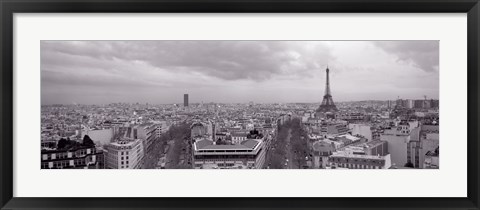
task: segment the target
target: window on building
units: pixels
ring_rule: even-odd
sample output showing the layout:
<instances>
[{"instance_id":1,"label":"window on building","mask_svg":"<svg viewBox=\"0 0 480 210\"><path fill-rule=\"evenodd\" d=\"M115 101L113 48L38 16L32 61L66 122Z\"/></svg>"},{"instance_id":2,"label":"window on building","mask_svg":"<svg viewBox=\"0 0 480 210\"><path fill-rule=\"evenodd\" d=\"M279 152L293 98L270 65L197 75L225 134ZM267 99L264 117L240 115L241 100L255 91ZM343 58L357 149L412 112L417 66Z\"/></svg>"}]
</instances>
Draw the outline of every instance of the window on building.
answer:
<instances>
[{"instance_id":1,"label":"window on building","mask_svg":"<svg viewBox=\"0 0 480 210\"><path fill-rule=\"evenodd\" d=\"M44 162L41 164L41 168L44 169L48 168L48 162Z\"/></svg>"}]
</instances>

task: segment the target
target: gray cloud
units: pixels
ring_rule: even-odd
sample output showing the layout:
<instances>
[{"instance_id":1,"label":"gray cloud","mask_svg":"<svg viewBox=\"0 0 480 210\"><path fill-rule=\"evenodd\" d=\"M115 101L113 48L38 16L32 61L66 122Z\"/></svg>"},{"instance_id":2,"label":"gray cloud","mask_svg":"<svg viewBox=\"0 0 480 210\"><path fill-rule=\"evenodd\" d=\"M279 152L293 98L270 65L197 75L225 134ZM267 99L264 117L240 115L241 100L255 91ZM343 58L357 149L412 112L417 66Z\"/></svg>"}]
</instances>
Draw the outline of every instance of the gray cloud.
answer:
<instances>
[{"instance_id":1,"label":"gray cloud","mask_svg":"<svg viewBox=\"0 0 480 210\"><path fill-rule=\"evenodd\" d=\"M377 41L372 43L389 53L396 55L398 57L398 61L405 62L411 62L416 66L428 72L438 71L439 63L439 41Z\"/></svg>"},{"instance_id":2,"label":"gray cloud","mask_svg":"<svg viewBox=\"0 0 480 210\"><path fill-rule=\"evenodd\" d=\"M88 57L99 60L110 61L117 59L125 61L140 61L148 63L154 67L176 71L195 72L227 80L233 80L246 79L258 81L266 80L276 75L293 73L297 76L310 76L309 71L315 70L332 58L328 48L325 44L311 42L311 46L307 47L301 42L269 41L90 41L86 42L55 41L42 43L42 51L46 56L42 57L42 64L49 65L69 65L73 61L63 60L49 56L49 53L60 53L73 56ZM83 66L102 67L96 62L90 63L78 63Z\"/></svg>"},{"instance_id":3,"label":"gray cloud","mask_svg":"<svg viewBox=\"0 0 480 210\"><path fill-rule=\"evenodd\" d=\"M203 101L228 102L244 102L252 100L260 102L320 102L324 91L325 65L330 66L332 89L335 101L396 98L398 96L410 98L426 95L438 98L438 41L417 42L403 41L374 42L366 41L170 41L41 41L41 81L42 103L98 103L123 102L179 103L184 93L189 93L193 103Z\"/></svg>"}]
</instances>

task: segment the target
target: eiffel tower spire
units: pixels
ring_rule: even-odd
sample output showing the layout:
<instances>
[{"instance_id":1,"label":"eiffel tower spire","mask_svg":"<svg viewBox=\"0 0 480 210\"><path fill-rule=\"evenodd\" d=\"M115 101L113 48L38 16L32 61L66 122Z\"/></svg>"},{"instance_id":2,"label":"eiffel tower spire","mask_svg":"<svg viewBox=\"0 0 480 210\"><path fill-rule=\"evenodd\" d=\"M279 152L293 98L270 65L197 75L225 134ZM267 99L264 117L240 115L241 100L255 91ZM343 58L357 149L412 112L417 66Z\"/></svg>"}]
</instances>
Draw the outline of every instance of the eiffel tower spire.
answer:
<instances>
[{"instance_id":1,"label":"eiffel tower spire","mask_svg":"<svg viewBox=\"0 0 480 210\"><path fill-rule=\"evenodd\" d=\"M326 74L326 81L325 94L323 97L322 103L316 111L325 113L326 112L333 112L338 111L333 101L333 100L330 88L329 69L327 65Z\"/></svg>"},{"instance_id":2,"label":"eiffel tower spire","mask_svg":"<svg viewBox=\"0 0 480 210\"><path fill-rule=\"evenodd\" d=\"M327 65L326 74L326 84L325 91L325 95L329 95L331 96L330 86L329 77L329 69Z\"/></svg>"}]
</instances>

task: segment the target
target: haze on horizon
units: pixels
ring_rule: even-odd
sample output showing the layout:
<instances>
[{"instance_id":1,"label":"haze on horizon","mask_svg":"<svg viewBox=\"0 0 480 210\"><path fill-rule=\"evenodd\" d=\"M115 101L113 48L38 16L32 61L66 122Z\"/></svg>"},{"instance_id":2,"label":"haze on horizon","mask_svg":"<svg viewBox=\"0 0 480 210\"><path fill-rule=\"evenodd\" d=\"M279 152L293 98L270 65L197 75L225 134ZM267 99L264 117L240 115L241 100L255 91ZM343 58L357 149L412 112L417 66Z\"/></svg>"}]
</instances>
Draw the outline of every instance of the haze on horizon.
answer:
<instances>
[{"instance_id":1,"label":"haze on horizon","mask_svg":"<svg viewBox=\"0 0 480 210\"><path fill-rule=\"evenodd\" d=\"M330 71L331 89L334 101L389 100L394 100L398 97L406 99L423 99L424 95L428 98L439 99L439 41L433 41L41 41L41 104L104 104L117 102L163 104L183 103L183 94L188 93L190 103L212 102L223 103L247 103L251 101L258 103L319 103L322 99L325 87L325 70L328 64Z\"/></svg>"}]
</instances>

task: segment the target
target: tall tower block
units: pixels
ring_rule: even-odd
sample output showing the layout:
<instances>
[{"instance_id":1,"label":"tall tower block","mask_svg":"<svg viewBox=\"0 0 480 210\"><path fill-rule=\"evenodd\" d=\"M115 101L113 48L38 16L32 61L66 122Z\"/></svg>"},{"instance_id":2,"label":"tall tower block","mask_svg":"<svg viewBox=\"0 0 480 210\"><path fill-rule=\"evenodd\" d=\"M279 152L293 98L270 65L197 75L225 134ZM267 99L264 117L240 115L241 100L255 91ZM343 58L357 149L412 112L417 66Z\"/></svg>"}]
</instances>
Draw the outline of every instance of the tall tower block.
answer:
<instances>
[{"instance_id":1,"label":"tall tower block","mask_svg":"<svg viewBox=\"0 0 480 210\"><path fill-rule=\"evenodd\" d=\"M189 95L188 94L184 94L184 107L188 107L189 105Z\"/></svg>"}]
</instances>

